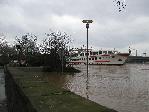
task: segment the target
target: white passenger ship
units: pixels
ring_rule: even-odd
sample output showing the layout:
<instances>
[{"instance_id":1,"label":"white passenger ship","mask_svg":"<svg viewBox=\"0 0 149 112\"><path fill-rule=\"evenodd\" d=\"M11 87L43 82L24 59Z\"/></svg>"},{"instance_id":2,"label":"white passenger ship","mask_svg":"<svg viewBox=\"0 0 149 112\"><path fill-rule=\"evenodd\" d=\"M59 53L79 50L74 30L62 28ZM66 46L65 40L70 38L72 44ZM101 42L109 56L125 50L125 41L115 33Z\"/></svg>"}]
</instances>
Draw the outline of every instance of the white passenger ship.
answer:
<instances>
[{"instance_id":1,"label":"white passenger ship","mask_svg":"<svg viewBox=\"0 0 149 112\"><path fill-rule=\"evenodd\" d=\"M130 54L131 53L121 53L117 51L113 50L114 51L108 50L104 50L94 51L91 49L89 49L88 52L88 64L93 65L121 65L125 64L125 63L127 59ZM69 55L69 58L67 59L67 63L71 65L82 64L86 64L87 62L87 50L85 49L80 49L73 51L72 49Z\"/></svg>"}]
</instances>

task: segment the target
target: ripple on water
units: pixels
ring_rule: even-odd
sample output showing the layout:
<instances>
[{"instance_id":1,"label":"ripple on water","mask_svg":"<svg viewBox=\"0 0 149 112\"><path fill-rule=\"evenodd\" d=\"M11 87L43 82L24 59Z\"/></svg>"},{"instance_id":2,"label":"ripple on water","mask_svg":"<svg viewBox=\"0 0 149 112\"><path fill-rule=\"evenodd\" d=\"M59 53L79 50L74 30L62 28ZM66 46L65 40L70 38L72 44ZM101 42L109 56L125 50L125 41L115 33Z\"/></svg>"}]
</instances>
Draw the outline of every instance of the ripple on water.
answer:
<instances>
[{"instance_id":1,"label":"ripple on water","mask_svg":"<svg viewBox=\"0 0 149 112\"><path fill-rule=\"evenodd\" d=\"M81 70L81 73L76 73L76 75L71 76L64 75L66 76L58 76L62 78L57 78L54 80L58 86L59 84L64 88L66 88L76 93L77 94L82 96L88 98L93 101L108 107L119 111L120 112L149 112L149 74L147 69L149 69L149 64L127 64L123 66L89 66L89 75L87 80L86 71L86 66L78 66L77 68ZM50 80L53 76L49 75L49 80Z\"/></svg>"}]
</instances>

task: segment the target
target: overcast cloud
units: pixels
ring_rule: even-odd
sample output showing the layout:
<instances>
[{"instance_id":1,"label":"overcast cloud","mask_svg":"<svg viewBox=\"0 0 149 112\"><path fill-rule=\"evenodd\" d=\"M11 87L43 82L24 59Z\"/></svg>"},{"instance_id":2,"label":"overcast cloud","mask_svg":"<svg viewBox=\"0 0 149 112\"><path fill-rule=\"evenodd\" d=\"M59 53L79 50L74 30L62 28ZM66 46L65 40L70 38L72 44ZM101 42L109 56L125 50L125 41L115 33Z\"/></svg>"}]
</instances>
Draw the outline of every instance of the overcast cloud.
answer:
<instances>
[{"instance_id":1,"label":"overcast cloud","mask_svg":"<svg viewBox=\"0 0 149 112\"><path fill-rule=\"evenodd\" d=\"M40 36L39 40L43 40L43 35L49 31L49 29L56 31L58 30L64 32L68 33L74 41L72 46L79 47L86 43L86 33L85 24L81 23L83 19L92 19L94 22L90 25L89 34L89 45L95 48L114 48L122 50L128 51L128 47L130 46L134 49L138 50L140 54L146 51L149 55L149 13L149 0L126 0L126 5L127 3L126 9L121 12L119 12L117 7L113 0L0 0L0 32L7 36L7 40L12 42L17 34L18 35L30 32L30 33L34 33Z\"/></svg>"}]
</instances>

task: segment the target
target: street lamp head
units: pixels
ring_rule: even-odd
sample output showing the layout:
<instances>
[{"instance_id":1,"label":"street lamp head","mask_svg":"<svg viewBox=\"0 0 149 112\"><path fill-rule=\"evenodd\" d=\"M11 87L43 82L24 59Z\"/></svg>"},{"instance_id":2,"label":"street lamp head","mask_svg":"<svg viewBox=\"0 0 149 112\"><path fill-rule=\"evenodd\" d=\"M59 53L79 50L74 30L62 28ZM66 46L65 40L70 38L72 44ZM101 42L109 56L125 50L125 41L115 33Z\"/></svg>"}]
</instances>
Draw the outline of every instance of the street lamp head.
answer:
<instances>
[{"instance_id":1,"label":"street lamp head","mask_svg":"<svg viewBox=\"0 0 149 112\"><path fill-rule=\"evenodd\" d=\"M92 20L84 20L81 22L86 23L92 23L94 21Z\"/></svg>"}]
</instances>

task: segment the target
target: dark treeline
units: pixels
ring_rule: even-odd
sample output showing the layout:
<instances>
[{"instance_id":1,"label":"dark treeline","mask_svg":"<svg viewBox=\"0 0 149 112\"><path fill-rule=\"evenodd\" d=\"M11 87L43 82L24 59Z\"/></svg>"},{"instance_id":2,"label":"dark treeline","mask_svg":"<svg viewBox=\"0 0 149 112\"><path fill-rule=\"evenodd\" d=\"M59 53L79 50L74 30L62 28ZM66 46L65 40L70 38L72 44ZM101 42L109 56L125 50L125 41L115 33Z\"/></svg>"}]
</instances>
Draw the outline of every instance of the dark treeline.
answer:
<instances>
[{"instance_id":1,"label":"dark treeline","mask_svg":"<svg viewBox=\"0 0 149 112\"><path fill-rule=\"evenodd\" d=\"M41 44L39 44L37 43L37 39L40 38L33 34L28 33L21 36L16 36L15 43L14 45L10 45L7 41L4 36L1 36L0 39L0 63L1 65L8 64L11 66L44 66L45 69L55 71L59 71L66 68L66 58L68 55L68 45L71 41L70 36L65 33L57 32L50 32L52 33L47 33L45 34L45 38Z\"/></svg>"}]
</instances>

